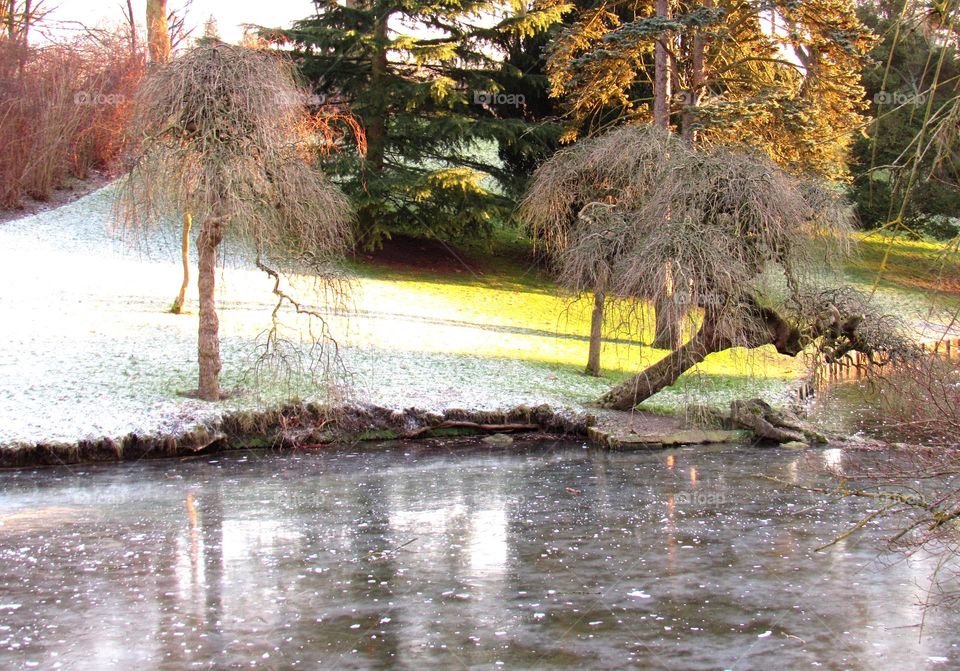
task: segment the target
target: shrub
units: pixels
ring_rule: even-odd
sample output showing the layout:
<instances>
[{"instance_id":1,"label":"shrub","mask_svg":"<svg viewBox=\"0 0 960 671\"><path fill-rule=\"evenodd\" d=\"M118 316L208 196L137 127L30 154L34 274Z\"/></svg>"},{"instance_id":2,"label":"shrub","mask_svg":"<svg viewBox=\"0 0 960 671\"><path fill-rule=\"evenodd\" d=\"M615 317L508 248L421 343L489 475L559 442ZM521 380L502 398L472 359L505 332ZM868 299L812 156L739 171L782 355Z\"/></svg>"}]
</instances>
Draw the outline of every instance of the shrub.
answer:
<instances>
[{"instance_id":1,"label":"shrub","mask_svg":"<svg viewBox=\"0 0 960 671\"><path fill-rule=\"evenodd\" d=\"M117 32L100 34L64 43L26 50L0 49L0 143L5 149L0 155L0 208L19 207L25 195L43 201L69 177L85 178L91 169L108 170L121 149L122 130L128 116L134 92L144 67L141 54L130 53L125 36Z\"/></svg>"}]
</instances>

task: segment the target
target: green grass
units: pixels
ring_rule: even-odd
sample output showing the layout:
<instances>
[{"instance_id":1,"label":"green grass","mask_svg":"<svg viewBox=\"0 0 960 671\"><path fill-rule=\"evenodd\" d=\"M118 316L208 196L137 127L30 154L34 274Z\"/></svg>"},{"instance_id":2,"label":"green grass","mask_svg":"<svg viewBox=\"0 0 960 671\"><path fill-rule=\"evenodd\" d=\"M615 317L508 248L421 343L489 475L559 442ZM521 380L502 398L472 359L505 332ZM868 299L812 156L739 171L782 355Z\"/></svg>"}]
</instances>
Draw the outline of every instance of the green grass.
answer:
<instances>
[{"instance_id":1,"label":"green grass","mask_svg":"<svg viewBox=\"0 0 960 671\"><path fill-rule=\"evenodd\" d=\"M960 257L956 244L910 239L878 233L866 233L856 235L857 247L855 257L847 264L846 271L852 282L869 291L874 287L889 298L899 300L909 309L935 305L941 308L952 309L960 308Z\"/></svg>"},{"instance_id":2,"label":"green grass","mask_svg":"<svg viewBox=\"0 0 960 671\"><path fill-rule=\"evenodd\" d=\"M549 278L524 263L516 253L482 257L480 272L424 272L415 268L386 267L370 261L353 264L360 284L354 300L358 313L374 318L378 316L391 320L390 329L372 329L362 344L382 349L412 348L424 352L520 360L547 375L530 381L530 391L538 391L538 385L549 385L553 390L572 376L582 376L587 357L592 297L563 296ZM701 384L714 389L729 388L740 381L759 379L772 380L778 389L794 381L803 371L802 361L778 355L771 347L754 351L734 350L713 355L677 385L686 393ZM624 302L611 302L607 311L601 361L607 384L617 383L666 355L667 351L649 347L653 333L638 327L638 315Z\"/></svg>"},{"instance_id":3,"label":"green grass","mask_svg":"<svg viewBox=\"0 0 960 671\"><path fill-rule=\"evenodd\" d=\"M472 384L473 359L522 363L521 367L502 365L500 378L473 381L485 387L499 384L579 404L664 357L668 352L650 347L651 330L638 328L640 316L625 303L613 301L607 309L602 356L603 380L588 379L583 372L587 356L592 298L564 296L547 275L529 262L529 241L503 235L486 248L447 251L442 245L409 241L382 256L354 258L350 268L358 279L352 298L355 315L349 319L349 344L371 352L391 352L394 357L412 356L437 365L435 374L449 379L452 386ZM753 351L738 349L713 354L669 389L648 400L643 407L660 412L673 412L689 403L724 407L734 398L756 396L779 398L807 372L802 358L783 357L767 346ZM929 302L931 269L945 260L945 246L897 239L893 243L879 291L884 300L914 315ZM862 236L859 254L847 267L851 282L868 291L880 267L887 241L875 236ZM948 258L942 265L945 279L960 277Z\"/></svg>"}]
</instances>

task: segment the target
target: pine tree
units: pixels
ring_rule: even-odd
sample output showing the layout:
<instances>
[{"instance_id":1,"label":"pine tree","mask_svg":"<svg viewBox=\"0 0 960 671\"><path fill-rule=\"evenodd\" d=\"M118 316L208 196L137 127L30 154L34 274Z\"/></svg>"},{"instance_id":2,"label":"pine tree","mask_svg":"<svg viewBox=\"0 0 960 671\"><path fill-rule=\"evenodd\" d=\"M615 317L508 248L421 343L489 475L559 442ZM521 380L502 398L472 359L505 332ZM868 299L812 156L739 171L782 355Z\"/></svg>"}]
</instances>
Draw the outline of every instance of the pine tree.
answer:
<instances>
[{"instance_id":1,"label":"pine tree","mask_svg":"<svg viewBox=\"0 0 960 671\"><path fill-rule=\"evenodd\" d=\"M297 22L291 30L269 32L270 38L290 45L304 75L322 101L346 105L361 122L366 134L367 150L365 158L344 152L326 158L329 173L336 176L357 207L360 245L376 247L385 235L405 234L449 240L481 238L512 215L518 188L515 168L525 159L543 154L557 128L536 125L526 106L526 87L537 87L510 58L518 58L524 42L544 32L560 19L569 6L553 2L532 5L484 0L421 0L399 3L388 0L360 0L343 5L330 0L317 4L317 15Z\"/></svg>"},{"instance_id":2,"label":"pine tree","mask_svg":"<svg viewBox=\"0 0 960 671\"><path fill-rule=\"evenodd\" d=\"M565 138L570 139L618 124L653 121L655 98L655 50L660 44L667 53L670 125L692 140L705 144L745 143L762 150L787 170L839 177L846 175L846 160L853 132L863 121L864 93L858 79L873 37L857 18L853 0L769 0L757 3L711 0L700 2L669 2L665 11L657 12L657 1L626 2L617 0L580 12L579 20L558 39L551 53L549 71L554 95L565 97L572 122Z\"/></svg>"}]
</instances>

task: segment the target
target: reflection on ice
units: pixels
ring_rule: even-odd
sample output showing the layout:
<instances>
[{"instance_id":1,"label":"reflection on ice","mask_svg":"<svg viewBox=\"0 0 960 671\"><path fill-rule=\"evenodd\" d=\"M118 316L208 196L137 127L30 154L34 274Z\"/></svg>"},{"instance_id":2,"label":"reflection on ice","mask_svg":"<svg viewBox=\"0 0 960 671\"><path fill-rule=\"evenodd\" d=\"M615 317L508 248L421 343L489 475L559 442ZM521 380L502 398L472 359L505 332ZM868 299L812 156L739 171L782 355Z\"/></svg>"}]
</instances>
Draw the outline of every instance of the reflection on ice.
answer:
<instances>
[{"instance_id":1,"label":"reflection on ice","mask_svg":"<svg viewBox=\"0 0 960 671\"><path fill-rule=\"evenodd\" d=\"M503 574L508 560L507 523L506 511L502 508L479 510L472 516L468 538L468 547L470 566L474 574L481 574L489 577L495 574Z\"/></svg>"},{"instance_id":2,"label":"reflection on ice","mask_svg":"<svg viewBox=\"0 0 960 671\"><path fill-rule=\"evenodd\" d=\"M92 469L80 475L48 471L0 473L0 667L5 668L137 669L232 668L593 668L762 669L771 668L921 669L958 667L958 614L940 612L926 622L924 638L918 639L916 595L930 568L921 561L886 566L877 560L878 529L872 527L822 552L812 551L845 531L870 502L852 501L836 506L805 490L780 487L758 473L801 484L821 483L823 467L840 466L844 453L723 447L640 453L590 452L577 444L541 451L516 444L510 453L482 449L448 453L391 449L154 463Z\"/></svg>"}]
</instances>

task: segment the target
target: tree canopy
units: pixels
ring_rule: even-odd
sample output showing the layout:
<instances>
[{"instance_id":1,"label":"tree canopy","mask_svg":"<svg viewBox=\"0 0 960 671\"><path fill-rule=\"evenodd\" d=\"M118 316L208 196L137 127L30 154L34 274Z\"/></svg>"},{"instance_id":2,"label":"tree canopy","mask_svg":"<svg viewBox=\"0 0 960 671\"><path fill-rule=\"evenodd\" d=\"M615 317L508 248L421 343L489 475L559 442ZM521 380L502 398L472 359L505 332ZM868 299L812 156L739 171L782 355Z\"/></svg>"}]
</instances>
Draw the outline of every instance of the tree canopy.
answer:
<instances>
[{"instance_id":1,"label":"tree canopy","mask_svg":"<svg viewBox=\"0 0 960 671\"><path fill-rule=\"evenodd\" d=\"M743 143L761 150L790 172L842 177L847 173L846 159L852 132L863 120L863 90L858 78L873 37L857 18L853 0L815 0L808 2L777 0L749 3L707 0L703 2L668 2L666 15L656 12L656 2L623 2L617 0L597 4L580 11L578 19L561 34L552 47L548 69L554 95L562 97L571 121L566 138L593 133L624 122L646 122L652 119L655 44L665 44L668 50L671 123L684 134L707 144Z\"/></svg>"},{"instance_id":2,"label":"tree canopy","mask_svg":"<svg viewBox=\"0 0 960 671\"><path fill-rule=\"evenodd\" d=\"M360 120L368 137L366 157L344 154L328 158L328 166L357 206L361 245L376 246L384 235L403 233L445 239L474 238L488 234L496 223L509 219L515 203L506 192L517 189L514 167L527 156L541 154L558 132L554 129L532 125L533 113L526 110L526 94L538 84L527 82L522 66L524 42L545 31L567 11L567 5L481 0L458 0L451 2L370 0L343 4L332 2L317 3L317 14L298 22L291 30L269 31L270 38L290 45L301 70L322 102L345 104ZM504 147L508 165L501 160L499 149Z\"/></svg>"}]
</instances>

